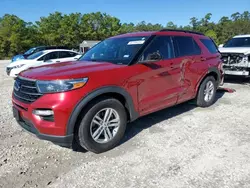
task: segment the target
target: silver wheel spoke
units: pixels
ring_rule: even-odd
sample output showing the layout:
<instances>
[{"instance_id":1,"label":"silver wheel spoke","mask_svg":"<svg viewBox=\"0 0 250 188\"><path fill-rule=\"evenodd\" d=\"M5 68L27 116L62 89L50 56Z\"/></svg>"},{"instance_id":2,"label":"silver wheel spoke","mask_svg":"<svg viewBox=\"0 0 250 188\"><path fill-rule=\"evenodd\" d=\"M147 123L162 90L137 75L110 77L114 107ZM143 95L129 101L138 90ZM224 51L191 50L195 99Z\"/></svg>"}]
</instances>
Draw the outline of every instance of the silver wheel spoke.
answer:
<instances>
[{"instance_id":1,"label":"silver wheel spoke","mask_svg":"<svg viewBox=\"0 0 250 188\"><path fill-rule=\"evenodd\" d=\"M119 125L119 123L112 123L114 124L109 124L108 127L118 127Z\"/></svg>"},{"instance_id":2,"label":"silver wheel spoke","mask_svg":"<svg viewBox=\"0 0 250 188\"><path fill-rule=\"evenodd\" d=\"M214 88L212 84L209 86L209 91L213 90Z\"/></svg>"},{"instance_id":3,"label":"silver wheel spoke","mask_svg":"<svg viewBox=\"0 0 250 188\"><path fill-rule=\"evenodd\" d=\"M205 96L205 101L208 101L209 99L208 95L209 96L207 93Z\"/></svg>"},{"instance_id":4,"label":"silver wheel spoke","mask_svg":"<svg viewBox=\"0 0 250 188\"><path fill-rule=\"evenodd\" d=\"M99 120L99 122L102 122L104 120L97 115L93 118Z\"/></svg>"},{"instance_id":5,"label":"silver wheel spoke","mask_svg":"<svg viewBox=\"0 0 250 188\"><path fill-rule=\"evenodd\" d=\"M104 122L108 122L112 114L112 109L108 109L110 108L106 109L106 111L104 117Z\"/></svg>"},{"instance_id":6,"label":"silver wheel spoke","mask_svg":"<svg viewBox=\"0 0 250 188\"><path fill-rule=\"evenodd\" d=\"M95 140L97 140L100 136L102 133L104 129L104 127L100 126L94 133L93 135L92 135Z\"/></svg>"},{"instance_id":7,"label":"silver wheel spoke","mask_svg":"<svg viewBox=\"0 0 250 188\"><path fill-rule=\"evenodd\" d=\"M93 122L98 125L101 126L102 126L102 124L94 119Z\"/></svg>"},{"instance_id":8,"label":"silver wheel spoke","mask_svg":"<svg viewBox=\"0 0 250 188\"><path fill-rule=\"evenodd\" d=\"M112 133L111 133L109 128L107 126L105 130L106 130L106 133L109 139L112 139L113 137Z\"/></svg>"}]
</instances>

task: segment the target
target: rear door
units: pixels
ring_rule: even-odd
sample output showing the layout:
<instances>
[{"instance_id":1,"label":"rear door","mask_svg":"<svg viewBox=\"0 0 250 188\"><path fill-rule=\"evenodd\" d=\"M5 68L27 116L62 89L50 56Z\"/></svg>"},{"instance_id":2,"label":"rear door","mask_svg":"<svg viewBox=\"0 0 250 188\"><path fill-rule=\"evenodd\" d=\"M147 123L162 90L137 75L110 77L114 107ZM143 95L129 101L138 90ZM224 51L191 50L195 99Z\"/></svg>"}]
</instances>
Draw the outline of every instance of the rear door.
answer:
<instances>
[{"instance_id":1,"label":"rear door","mask_svg":"<svg viewBox=\"0 0 250 188\"><path fill-rule=\"evenodd\" d=\"M182 90L179 94L178 99L178 103L191 99L194 96L195 92L196 82L197 84L199 78L199 74L197 71L197 67L203 60L201 48L199 46L192 36L175 36L174 38L174 42L176 57L174 61L175 63L181 67L181 73L180 82Z\"/></svg>"}]
</instances>

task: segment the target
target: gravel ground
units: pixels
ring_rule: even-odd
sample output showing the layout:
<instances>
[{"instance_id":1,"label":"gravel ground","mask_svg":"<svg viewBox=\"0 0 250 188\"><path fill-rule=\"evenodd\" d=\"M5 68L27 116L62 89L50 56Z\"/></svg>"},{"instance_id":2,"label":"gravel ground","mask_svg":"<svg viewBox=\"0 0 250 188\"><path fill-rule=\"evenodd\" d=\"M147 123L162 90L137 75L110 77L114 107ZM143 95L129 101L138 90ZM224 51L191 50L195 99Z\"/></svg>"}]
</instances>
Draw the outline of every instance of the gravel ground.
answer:
<instances>
[{"instance_id":1,"label":"gravel ground","mask_svg":"<svg viewBox=\"0 0 250 188\"><path fill-rule=\"evenodd\" d=\"M126 134L125 138L120 146L106 153L97 155L89 152L85 153L75 152L38 139L24 131L20 128L12 117L11 104L11 93L13 85L13 79L6 77L5 68L7 61L1 61L0 66L0 103L1 107L0 116L0 187L56 187L60 188L67 187L148 187L176 188L197 187L216 187L220 188L227 187L250 187L250 111L249 84L240 82L232 83L226 83L225 86L236 89L236 93L225 93L221 92L217 94L217 102L210 108L202 109L187 103L146 116L129 125Z\"/></svg>"}]
</instances>

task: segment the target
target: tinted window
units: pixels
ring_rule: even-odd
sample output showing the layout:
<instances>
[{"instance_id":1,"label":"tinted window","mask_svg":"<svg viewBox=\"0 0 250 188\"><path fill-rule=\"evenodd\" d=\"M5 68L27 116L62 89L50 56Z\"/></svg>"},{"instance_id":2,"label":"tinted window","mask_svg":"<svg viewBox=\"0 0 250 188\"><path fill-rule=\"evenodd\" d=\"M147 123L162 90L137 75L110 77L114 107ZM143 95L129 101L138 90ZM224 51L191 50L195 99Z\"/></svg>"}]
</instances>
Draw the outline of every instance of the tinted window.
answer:
<instances>
[{"instance_id":1,"label":"tinted window","mask_svg":"<svg viewBox=\"0 0 250 188\"><path fill-rule=\"evenodd\" d=\"M29 55L33 53L35 53L33 52L37 49L36 48L32 48L30 49L23 54L28 55Z\"/></svg>"},{"instance_id":2,"label":"tinted window","mask_svg":"<svg viewBox=\"0 0 250 188\"><path fill-rule=\"evenodd\" d=\"M206 47L209 51L210 53L214 54L218 52L217 48L215 44L212 40L206 39L201 39L201 41Z\"/></svg>"},{"instance_id":3,"label":"tinted window","mask_svg":"<svg viewBox=\"0 0 250 188\"><path fill-rule=\"evenodd\" d=\"M35 49L33 53L34 53L45 50L45 48L41 47L43 48L39 48Z\"/></svg>"},{"instance_id":4,"label":"tinted window","mask_svg":"<svg viewBox=\"0 0 250 188\"><path fill-rule=\"evenodd\" d=\"M225 47L250 47L250 37L242 37L238 38L233 38L227 42L226 43L224 46Z\"/></svg>"},{"instance_id":5,"label":"tinted window","mask_svg":"<svg viewBox=\"0 0 250 188\"><path fill-rule=\"evenodd\" d=\"M34 59L35 59L43 55L45 53L42 51L38 52L37 52L27 57L27 59L31 60Z\"/></svg>"},{"instance_id":6,"label":"tinted window","mask_svg":"<svg viewBox=\"0 0 250 188\"><path fill-rule=\"evenodd\" d=\"M67 58L76 56L77 55L73 52L64 51L60 51L59 56L59 58Z\"/></svg>"},{"instance_id":7,"label":"tinted window","mask_svg":"<svg viewBox=\"0 0 250 188\"><path fill-rule=\"evenodd\" d=\"M151 55L156 53L161 55L162 59L170 59L174 57L173 47L172 44L171 37L167 36L158 36L153 39L153 40L150 44L145 50L142 54L140 61L147 61L151 59L149 58L153 56Z\"/></svg>"},{"instance_id":8,"label":"tinted window","mask_svg":"<svg viewBox=\"0 0 250 188\"><path fill-rule=\"evenodd\" d=\"M176 52L177 56L186 56L197 55L201 54L201 50L197 43L194 41L192 37L180 36L176 36L175 38L174 36L176 48Z\"/></svg>"},{"instance_id":9,"label":"tinted window","mask_svg":"<svg viewBox=\"0 0 250 188\"><path fill-rule=\"evenodd\" d=\"M58 59L58 52L51 52L47 54L40 58L39 61L44 60L45 61L54 59Z\"/></svg>"}]
</instances>

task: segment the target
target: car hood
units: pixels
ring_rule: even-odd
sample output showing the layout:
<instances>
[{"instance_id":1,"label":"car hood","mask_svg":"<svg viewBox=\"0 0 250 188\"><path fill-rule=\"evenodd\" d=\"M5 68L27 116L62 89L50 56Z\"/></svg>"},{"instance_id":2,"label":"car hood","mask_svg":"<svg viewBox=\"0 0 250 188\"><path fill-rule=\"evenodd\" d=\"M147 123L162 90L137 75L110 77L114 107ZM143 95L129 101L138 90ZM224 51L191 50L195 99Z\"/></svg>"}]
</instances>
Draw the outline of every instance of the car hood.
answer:
<instances>
[{"instance_id":1,"label":"car hood","mask_svg":"<svg viewBox=\"0 0 250 188\"><path fill-rule=\"evenodd\" d=\"M76 61L72 62L67 62L59 63L43 66L28 69L28 70L21 73L20 76L21 76L32 79L41 80L46 80L65 79L72 79L77 78L88 77L90 73L91 74L97 72L119 68L125 66L123 65L118 65L106 62L99 62L79 61Z\"/></svg>"},{"instance_id":2,"label":"car hood","mask_svg":"<svg viewBox=\"0 0 250 188\"><path fill-rule=\"evenodd\" d=\"M32 60L22 59L23 60L19 60L11 63L6 67L9 67L10 68L15 66L24 64L24 65L28 64L32 64L36 62L37 61Z\"/></svg>"},{"instance_id":3,"label":"car hood","mask_svg":"<svg viewBox=\"0 0 250 188\"><path fill-rule=\"evenodd\" d=\"M223 48L219 48L219 51L222 53L244 53L246 56L246 54L250 54L250 47L221 47Z\"/></svg>"}]
</instances>

